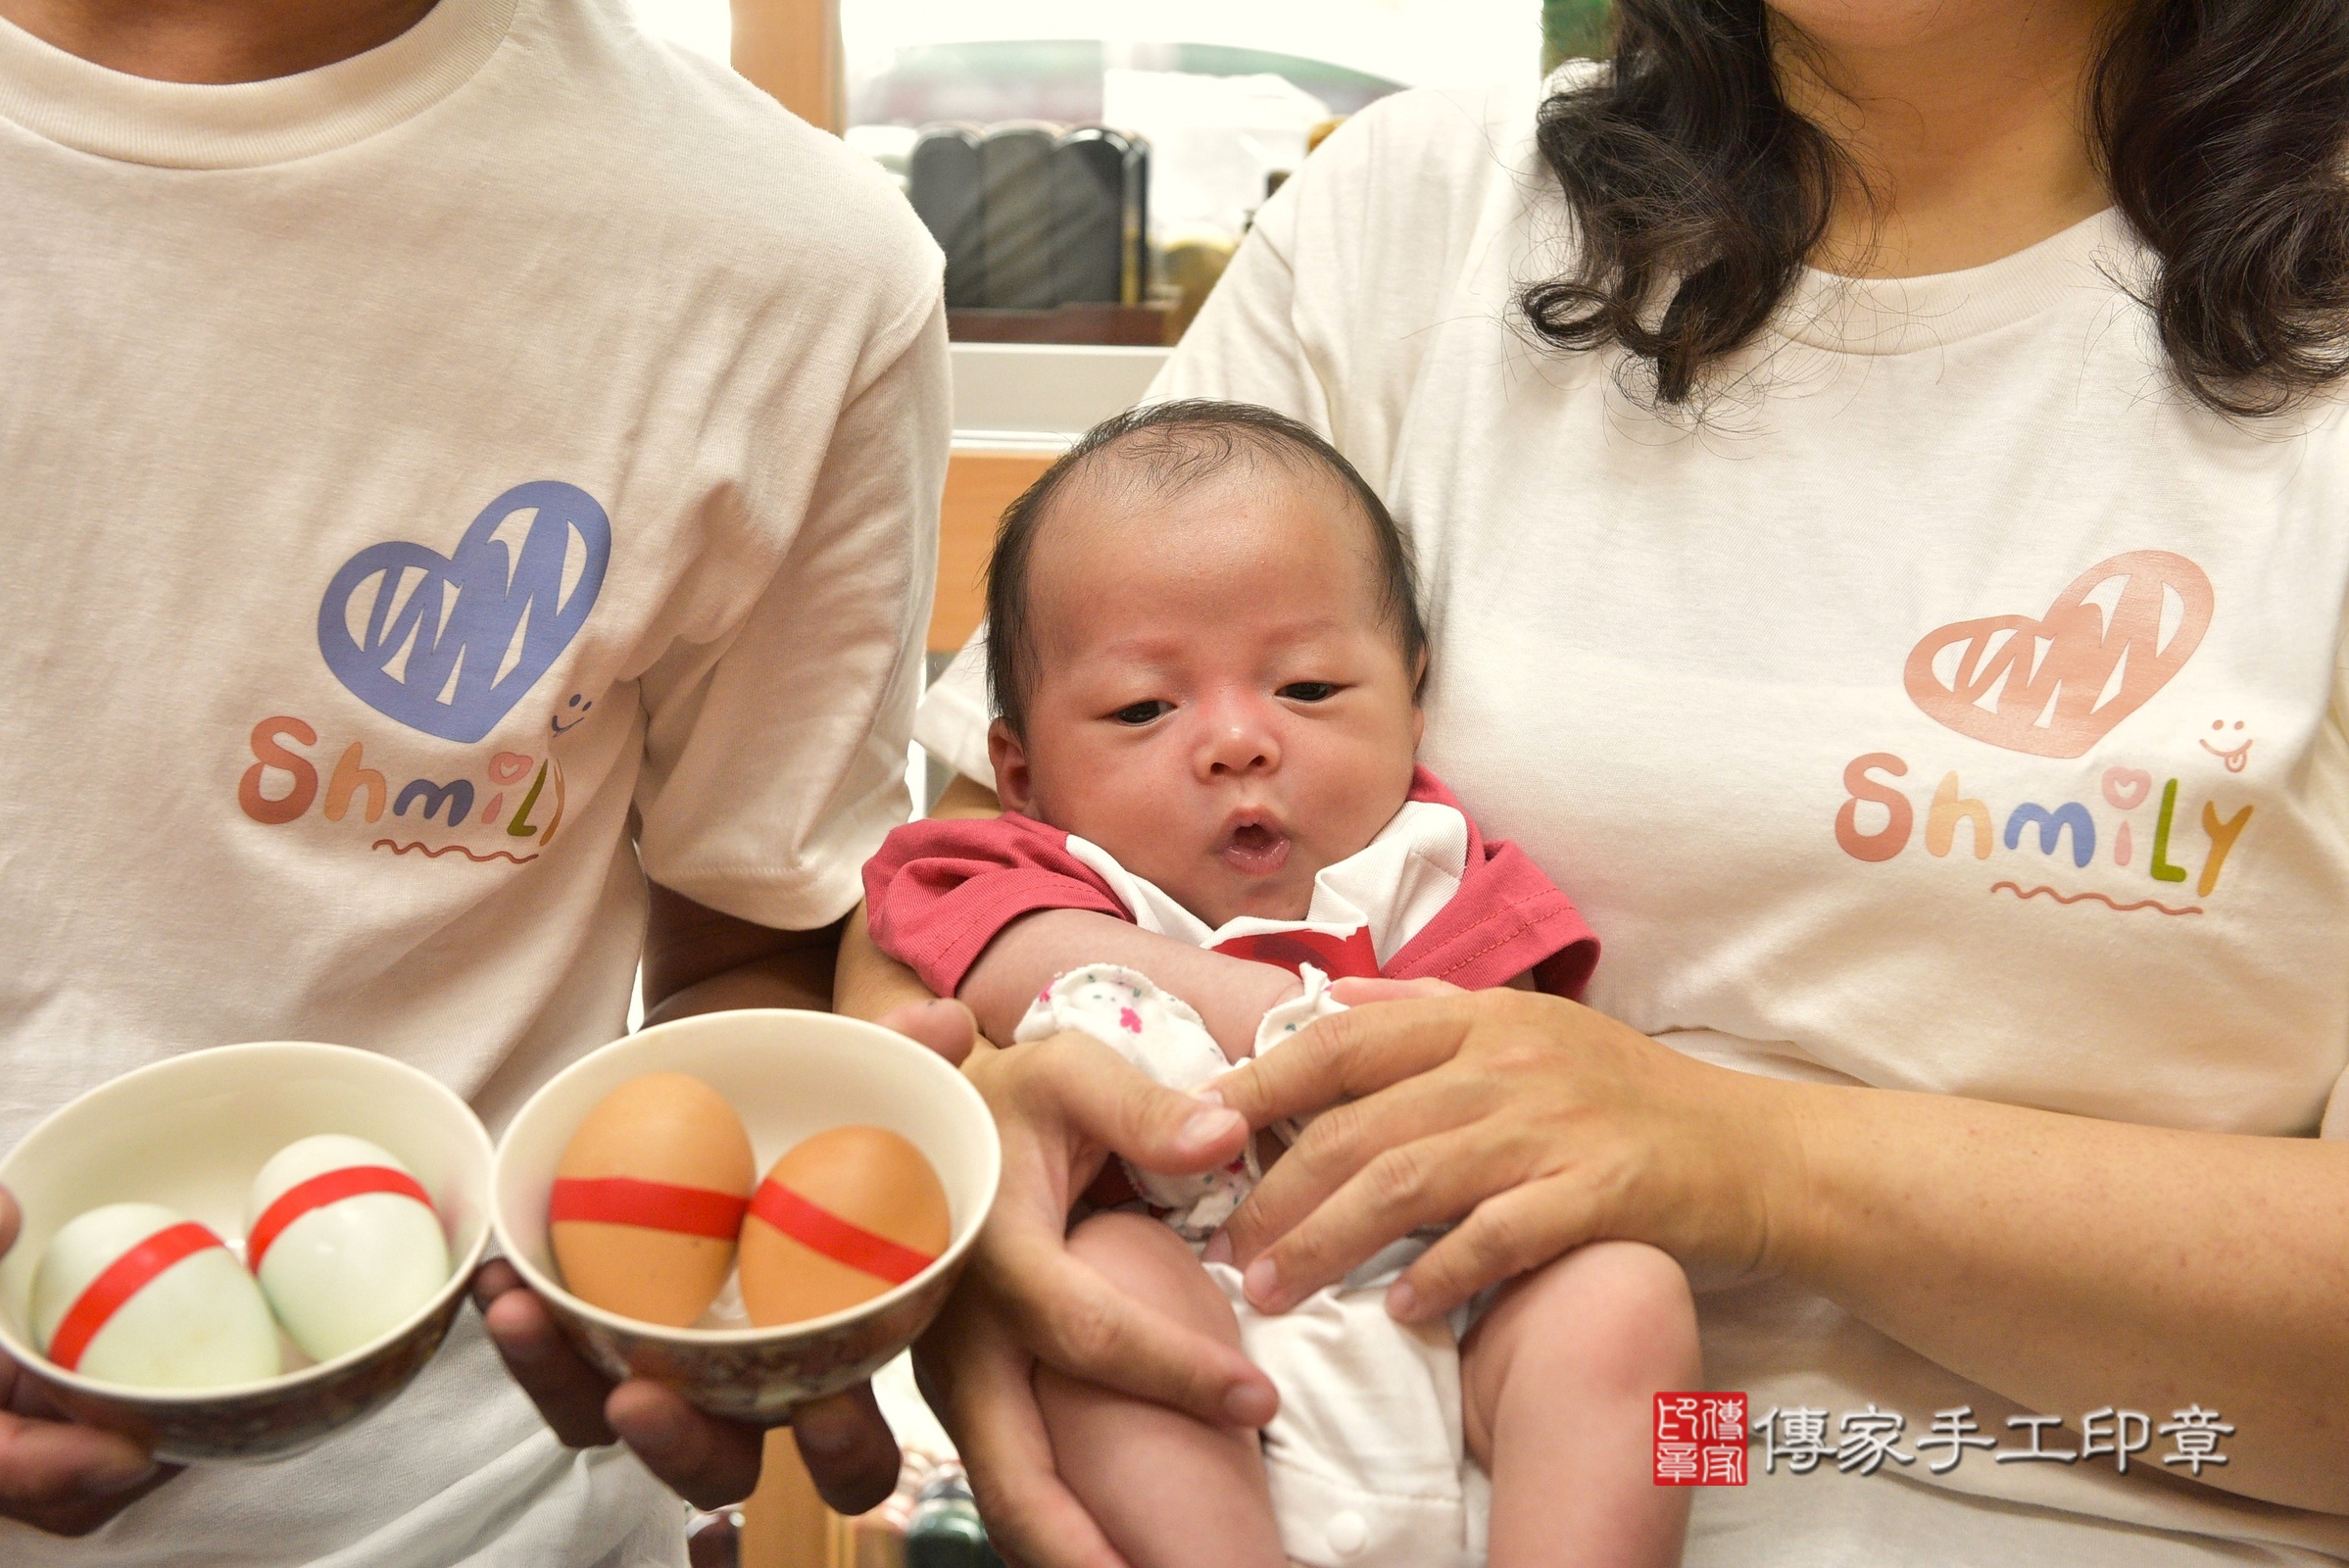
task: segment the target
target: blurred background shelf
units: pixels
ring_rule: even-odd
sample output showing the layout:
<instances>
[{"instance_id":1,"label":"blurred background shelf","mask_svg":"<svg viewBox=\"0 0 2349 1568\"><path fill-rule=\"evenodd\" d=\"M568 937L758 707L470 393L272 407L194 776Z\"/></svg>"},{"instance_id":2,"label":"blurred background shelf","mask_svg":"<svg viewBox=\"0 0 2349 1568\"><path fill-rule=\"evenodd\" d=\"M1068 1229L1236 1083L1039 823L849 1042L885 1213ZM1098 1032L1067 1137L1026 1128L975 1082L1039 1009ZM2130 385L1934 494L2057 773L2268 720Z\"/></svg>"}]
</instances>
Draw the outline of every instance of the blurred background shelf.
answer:
<instances>
[{"instance_id":1,"label":"blurred background shelf","mask_svg":"<svg viewBox=\"0 0 2349 1568\"><path fill-rule=\"evenodd\" d=\"M1096 422L1136 403L1171 353L1163 346L1086 345L957 341L951 349L954 437L957 447L1008 447L1024 445L1043 450L1059 450Z\"/></svg>"},{"instance_id":2,"label":"blurred background shelf","mask_svg":"<svg viewBox=\"0 0 2349 1568\"><path fill-rule=\"evenodd\" d=\"M1144 347L1169 347L1178 335L1176 310L1161 305L1072 303L1046 310L973 308L952 309L949 313L949 336L957 343L1086 345Z\"/></svg>"}]
</instances>

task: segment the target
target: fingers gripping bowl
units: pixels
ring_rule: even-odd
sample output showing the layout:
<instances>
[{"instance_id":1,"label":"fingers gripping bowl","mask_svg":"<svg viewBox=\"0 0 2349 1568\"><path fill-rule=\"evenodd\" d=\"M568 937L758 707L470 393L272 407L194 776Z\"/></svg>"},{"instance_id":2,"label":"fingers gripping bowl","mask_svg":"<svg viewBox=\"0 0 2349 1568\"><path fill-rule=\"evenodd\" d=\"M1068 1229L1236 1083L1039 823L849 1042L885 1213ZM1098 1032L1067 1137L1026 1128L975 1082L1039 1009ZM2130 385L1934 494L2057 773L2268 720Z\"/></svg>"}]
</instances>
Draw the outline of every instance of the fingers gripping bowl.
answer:
<instances>
[{"instance_id":1,"label":"fingers gripping bowl","mask_svg":"<svg viewBox=\"0 0 2349 1568\"><path fill-rule=\"evenodd\" d=\"M1000 1173L1000 1144L986 1103L958 1072L921 1045L876 1025L829 1014L776 1009L711 1013L659 1025L600 1049L551 1081L519 1110L499 1143L492 1182L491 1211L499 1247L584 1354L612 1377L643 1376L670 1385L707 1413L773 1422L800 1405L861 1382L919 1335L941 1307L990 1208ZM553 1251L548 1214L558 1165L574 1132L607 1096L625 1083L654 1073L681 1073L702 1081L733 1107L748 1132L759 1170L813 1134L844 1125L882 1127L906 1139L926 1157L945 1189L951 1219L948 1247L921 1272L869 1300L827 1315L766 1328L749 1327L722 1302L693 1327L671 1329L593 1306L564 1289Z\"/></svg>"},{"instance_id":2,"label":"fingers gripping bowl","mask_svg":"<svg viewBox=\"0 0 2349 1568\"><path fill-rule=\"evenodd\" d=\"M90 1424L128 1433L170 1462L265 1460L296 1453L389 1401L427 1361L446 1334L489 1236L490 1143L479 1121L458 1096L424 1073L376 1053L323 1044L278 1042L227 1046L176 1056L117 1078L60 1108L0 1159L0 1176L23 1209L23 1232L0 1267L0 1345L66 1413ZM34 1281L49 1241L70 1221L105 1204L161 1203L228 1240L243 1235L255 1173L287 1145L321 1133L363 1138L394 1155L421 1185L445 1231L450 1273L439 1289L382 1332L321 1363L282 1340L283 1371L276 1376L202 1389L136 1388L67 1370L39 1353L32 1309Z\"/></svg>"}]
</instances>

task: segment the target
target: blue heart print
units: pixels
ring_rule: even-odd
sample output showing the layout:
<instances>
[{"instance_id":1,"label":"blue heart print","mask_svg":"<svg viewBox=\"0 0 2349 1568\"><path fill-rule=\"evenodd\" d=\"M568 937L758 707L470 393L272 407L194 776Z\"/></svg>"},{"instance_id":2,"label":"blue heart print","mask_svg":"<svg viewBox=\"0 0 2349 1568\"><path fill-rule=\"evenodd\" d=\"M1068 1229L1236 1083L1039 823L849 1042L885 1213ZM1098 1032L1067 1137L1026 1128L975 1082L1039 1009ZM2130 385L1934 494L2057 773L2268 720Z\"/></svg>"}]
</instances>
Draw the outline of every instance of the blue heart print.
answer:
<instances>
[{"instance_id":1,"label":"blue heart print","mask_svg":"<svg viewBox=\"0 0 2349 1568\"><path fill-rule=\"evenodd\" d=\"M479 513L450 558L412 541L386 541L364 548L338 568L320 603L317 621L319 649L327 666L355 696L388 718L449 741L467 744L482 740L543 675L578 632L597 600L609 563L612 530L605 510L587 492L559 480L517 484Z\"/></svg>"}]
</instances>

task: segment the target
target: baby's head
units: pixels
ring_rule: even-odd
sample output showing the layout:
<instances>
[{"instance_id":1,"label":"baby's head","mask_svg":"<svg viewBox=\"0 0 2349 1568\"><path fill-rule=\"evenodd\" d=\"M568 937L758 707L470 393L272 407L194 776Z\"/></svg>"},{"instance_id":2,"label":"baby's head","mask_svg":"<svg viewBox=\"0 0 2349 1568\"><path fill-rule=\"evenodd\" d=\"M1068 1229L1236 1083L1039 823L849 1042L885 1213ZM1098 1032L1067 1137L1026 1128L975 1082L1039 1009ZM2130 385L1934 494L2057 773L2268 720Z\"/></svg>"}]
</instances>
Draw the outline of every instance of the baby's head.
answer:
<instances>
[{"instance_id":1,"label":"baby's head","mask_svg":"<svg viewBox=\"0 0 2349 1568\"><path fill-rule=\"evenodd\" d=\"M1301 919L1318 870L1365 848L1407 798L1422 722L1416 699L1427 657L1409 552L1382 502L1341 455L1301 424L1252 405L1191 401L1139 409L1096 426L1005 513L989 573L989 653L997 710L989 746L1003 805L1096 843L1214 927L1240 915Z\"/></svg>"}]
</instances>

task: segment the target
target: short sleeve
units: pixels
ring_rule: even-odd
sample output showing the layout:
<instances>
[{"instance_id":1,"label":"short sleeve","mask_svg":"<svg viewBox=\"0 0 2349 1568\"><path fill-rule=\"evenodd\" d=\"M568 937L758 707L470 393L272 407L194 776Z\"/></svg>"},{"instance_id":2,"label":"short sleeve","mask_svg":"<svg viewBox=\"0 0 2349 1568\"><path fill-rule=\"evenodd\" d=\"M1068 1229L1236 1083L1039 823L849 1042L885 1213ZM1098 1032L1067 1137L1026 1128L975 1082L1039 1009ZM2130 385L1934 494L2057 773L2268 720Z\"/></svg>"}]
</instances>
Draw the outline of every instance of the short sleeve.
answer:
<instances>
[{"instance_id":1,"label":"short sleeve","mask_svg":"<svg viewBox=\"0 0 2349 1568\"><path fill-rule=\"evenodd\" d=\"M1200 397L1260 404L1297 419L1329 437L1329 398L1319 370L1297 330L1296 318L1297 280L1292 262L1297 207L1305 174L1299 173L1264 204L1251 229L1176 348L1144 396L1144 404Z\"/></svg>"},{"instance_id":2,"label":"short sleeve","mask_svg":"<svg viewBox=\"0 0 2349 1568\"><path fill-rule=\"evenodd\" d=\"M922 820L897 828L862 869L872 939L883 953L908 966L938 996L955 995L971 965L1003 928L1028 913L1048 909L1082 909L1130 920L1132 914L1101 875L1068 851L1066 833L1008 811L999 817Z\"/></svg>"},{"instance_id":3,"label":"short sleeve","mask_svg":"<svg viewBox=\"0 0 2349 1568\"><path fill-rule=\"evenodd\" d=\"M944 310L930 297L892 334L877 335L894 354L852 387L779 567L718 655L685 648L645 674L646 758L637 795L640 859L650 879L722 912L778 929L809 929L837 919L858 902L861 864L911 809L904 775L921 678L936 562L936 529L952 428ZM804 440L805 422L787 433Z\"/></svg>"},{"instance_id":4,"label":"short sleeve","mask_svg":"<svg viewBox=\"0 0 2349 1568\"><path fill-rule=\"evenodd\" d=\"M1417 90L1390 95L1348 119L1261 208L1251 230L1147 398L1210 397L1261 404L1300 419L1327 437L1393 506L1397 498L1399 437L1439 325L1465 304L1461 284L1484 261L1471 249L1492 202L1522 203L1531 187L1531 171L1508 169L1535 109L1530 85L1472 92Z\"/></svg>"}]
</instances>

